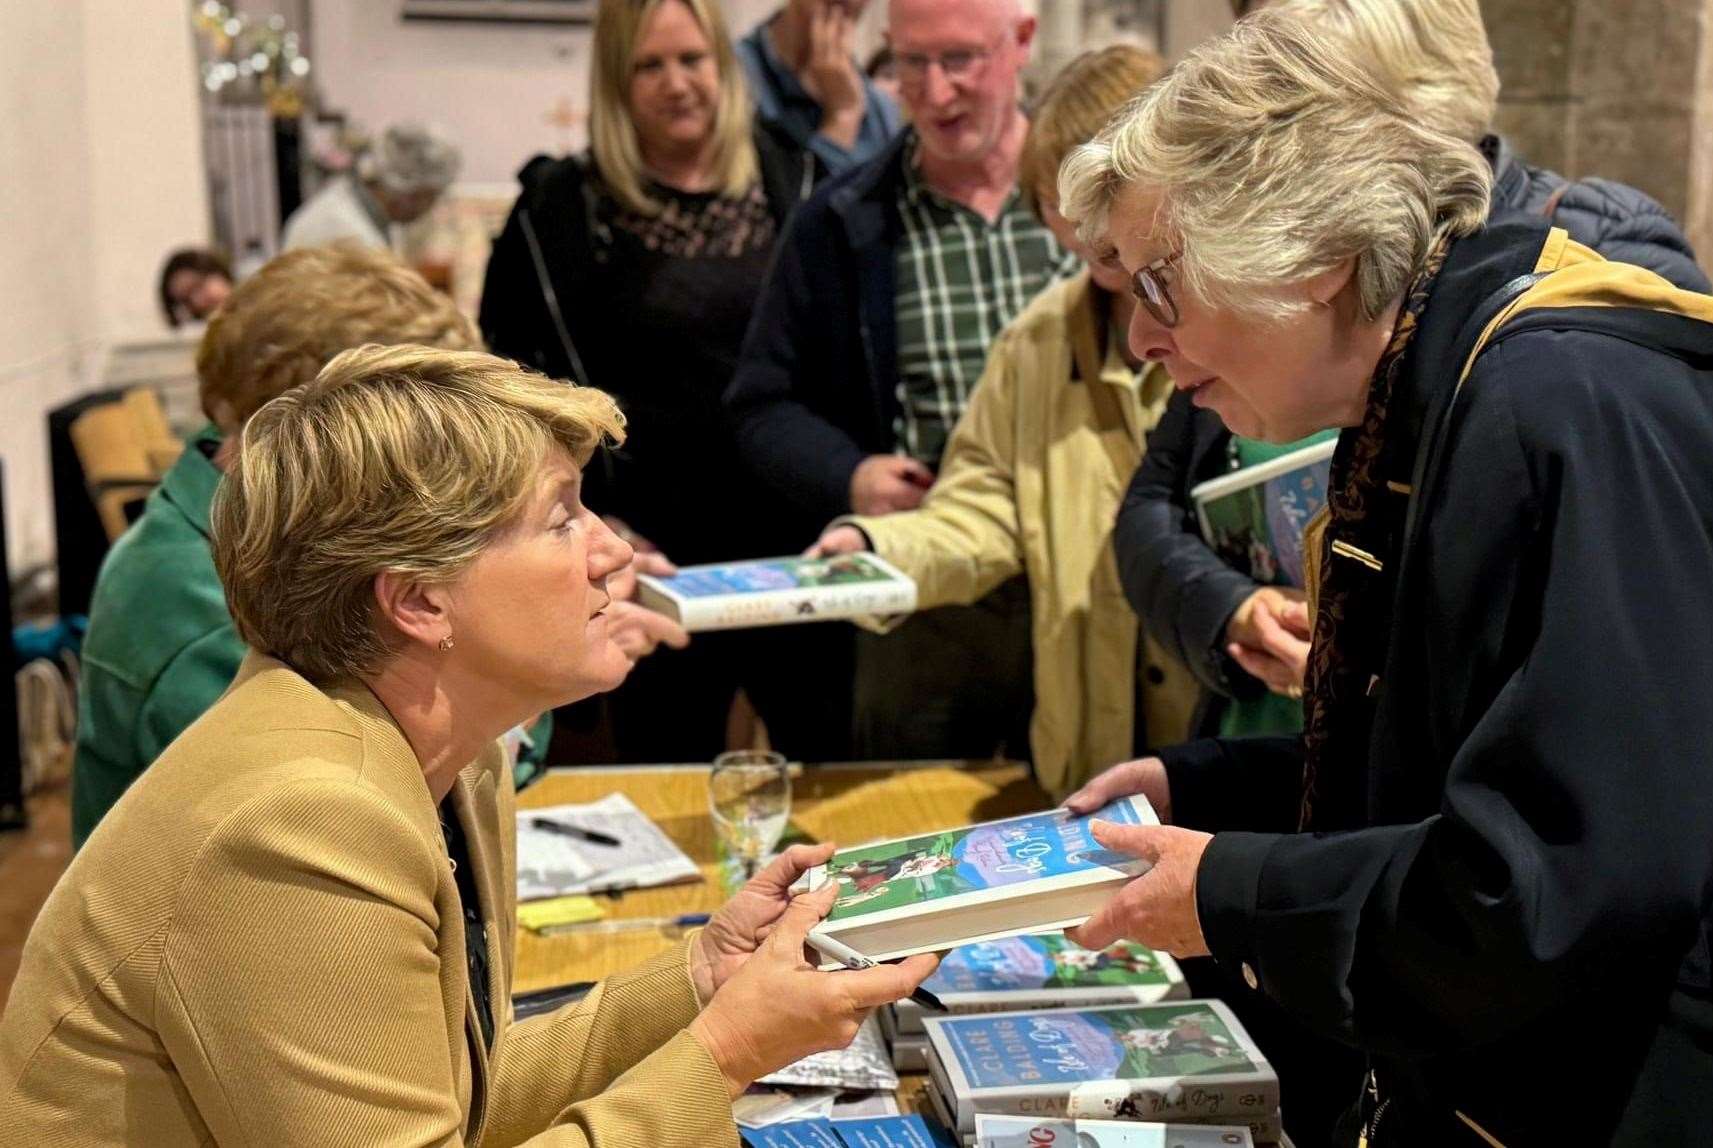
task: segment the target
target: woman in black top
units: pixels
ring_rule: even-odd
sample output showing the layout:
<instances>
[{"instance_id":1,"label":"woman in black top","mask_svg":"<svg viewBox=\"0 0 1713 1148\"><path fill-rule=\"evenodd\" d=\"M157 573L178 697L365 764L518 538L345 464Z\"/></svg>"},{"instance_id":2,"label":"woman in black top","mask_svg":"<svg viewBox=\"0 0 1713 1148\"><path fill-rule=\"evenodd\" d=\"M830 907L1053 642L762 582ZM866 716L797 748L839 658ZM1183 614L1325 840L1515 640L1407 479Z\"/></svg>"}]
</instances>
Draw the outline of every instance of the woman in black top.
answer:
<instances>
[{"instance_id":1,"label":"woman in black top","mask_svg":"<svg viewBox=\"0 0 1713 1148\"><path fill-rule=\"evenodd\" d=\"M682 565L793 552L815 539L818 524L803 520L753 479L740 461L720 403L784 218L814 180L811 161L755 123L718 7L707 0L603 0L596 18L588 153L557 160L537 156L521 172L522 191L489 261L480 320L491 350L558 377L597 385L618 398L630 422L628 444L586 470L586 500ZM732 692L741 684L766 720L775 745L794 755L823 759L841 756L848 737L848 635L843 628L812 626L700 636L688 650L667 652L611 698L616 754L620 760L701 760L722 749Z\"/></svg>"}]
</instances>

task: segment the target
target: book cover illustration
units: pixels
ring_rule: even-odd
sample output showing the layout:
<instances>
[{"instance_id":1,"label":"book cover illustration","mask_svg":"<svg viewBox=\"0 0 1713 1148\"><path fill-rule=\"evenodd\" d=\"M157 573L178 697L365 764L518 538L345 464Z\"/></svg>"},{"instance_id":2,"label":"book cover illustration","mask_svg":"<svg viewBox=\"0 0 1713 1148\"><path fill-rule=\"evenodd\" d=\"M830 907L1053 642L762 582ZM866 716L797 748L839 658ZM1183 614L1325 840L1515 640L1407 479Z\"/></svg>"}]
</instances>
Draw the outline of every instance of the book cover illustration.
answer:
<instances>
[{"instance_id":1,"label":"book cover illustration","mask_svg":"<svg viewBox=\"0 0 1713 1148\"><path fill-rule=\"evenodd\" d=\"M964 993L1011 992L1042 989L1175 984L1178 979L1153 949L1125 940L1097 953L1083 948L1060 933L1022 936L962 946L948 954L924 986L939 996Z\"/></svg>"},{"instance_id":2,"label":"book cover illustration","mask_svg":"<svg viewBox=\"0 0 1713 1148\"><path fill-rule=\"evenodd\" d=\"M911 1114L861 1119L835 1119L832 1123L835 1132L846 1148L952 1148L953 1142L938 1126L930 1126L921 1116Z\"/></svg>"},{"instance_id":3,"label":"book cover illustration","mask_svg":"<svg viewBox=\"0 0 1713 1148\"><path fill-rule=\"evenodd\" d=\"M1135 858L1102 848L1091 835L1088 824L1095 818L1123 824L1145 824L1135 802L1119 801L1083 818L1059 809L915 837L891 840L840 851L827 863L826 874L840 883L842 892L826 920L837 922L1053 877L1090 872L1096 869L1135 865Z\"/></svg>"},{"instance_id":4,"label":"book cover illustration","mask_svg":"<svg viewBox=\"0 0 1713 1148\"><path fill-rule=\"evenodd\" d=\"M1248 1056L1247 1050L1222 1017L1204 1001L1179 1004L1018 1014L994 1014L931 1020L943 1035L971 1090L1081 1084L1089 1081L1141 1080L1236 1074L1269 1071Z\"/></svg>"},{"instance_id":5,"label":"book cover illustration","mask_svg":"<svg viewBox=\"0 0 1713 1148\"><path fill-rule=\"evenodd\" d=\"M1236 485L1252 473L1258 475L1274 468L1268 463L1199 485L1191 494L1198 507L1205 542L1230 565L1266 585L1304 586L1303 531L1310 520L1326 504L1334 442L1330 442L1275 460L1290 467L1244 485Z\"/></svg>"},{"instance_id":6,"label":"book cover illustration","mask_svg":"<svg viewBox=\"0 0 1713 1148\"><path fill-rule=\"evenodd\" d=\"M895 582L898 575L878 563L873 555L859 552L816 559L790 558L688 568L675 575L657 578L658 583L687 598L694 599L718 596Z\"/></svg>"},{"instance_id":7,"label":"book cover illustration","mask_svg":"<svg viewBox=\"0 0 1713 1148\"><path fill-rule=\"evenodd\" d=\"M833 1123L827 1118L814 1118L808 1120L794 1121L769 1125L757 1128L740 1128L740 1136L747 1148L846 1148L834 1130Z\"/></svg>"}]
</instances>

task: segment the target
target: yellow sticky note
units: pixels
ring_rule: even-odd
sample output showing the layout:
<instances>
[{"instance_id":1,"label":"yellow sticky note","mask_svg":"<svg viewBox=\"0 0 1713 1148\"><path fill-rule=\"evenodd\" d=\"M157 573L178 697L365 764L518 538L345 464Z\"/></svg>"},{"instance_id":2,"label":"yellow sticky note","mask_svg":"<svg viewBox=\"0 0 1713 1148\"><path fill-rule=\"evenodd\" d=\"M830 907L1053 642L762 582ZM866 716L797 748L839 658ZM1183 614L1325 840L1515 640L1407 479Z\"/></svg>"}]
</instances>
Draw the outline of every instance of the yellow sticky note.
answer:
<instances>
[{"instance_id":1,"label":"yellow sticky note","mask_svg":"<svg viewBox=\"0 0 1713 1148\"><path fill-rule=\"evenodd\" d=\"M518 904L517 918L520 925L533 931L554 927L601 919L607 914L604 907L589 895L571 895Z\"/></svg>"}]
</instances>

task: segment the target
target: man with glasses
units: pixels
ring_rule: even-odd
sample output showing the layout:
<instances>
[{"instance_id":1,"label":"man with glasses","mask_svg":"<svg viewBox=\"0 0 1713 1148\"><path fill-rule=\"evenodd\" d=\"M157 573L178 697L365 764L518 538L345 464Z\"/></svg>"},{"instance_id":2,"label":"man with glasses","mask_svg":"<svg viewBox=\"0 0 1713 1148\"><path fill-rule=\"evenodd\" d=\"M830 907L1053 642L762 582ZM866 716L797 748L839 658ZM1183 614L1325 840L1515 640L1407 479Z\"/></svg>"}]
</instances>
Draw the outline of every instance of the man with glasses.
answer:
<instances>
[{"instance_id":1,"label":"man with glasses","mask_svg":"<svg viewBox=\"0 0 1713 1148\"><path fill-rule=\"evenodd\" d=\"M1076 266L1018 197L1017 168L1027 123L1018 103L1018 77L1028 58L1036 24L1013 0L891 0L888 36L912 124L881 156L827 183L798 210L781 243L770 281L758 304L727 402L749 465L823 522L845 513L884 514L918 506L997 334L1041 288ZM857 751L870 758L982 757L1001 749L1022 756L1031 703L1026 589L1010 583L976 606L944 608L916 615L888 636L860 635L855 699Z\"/></svg>"}]
</instances>

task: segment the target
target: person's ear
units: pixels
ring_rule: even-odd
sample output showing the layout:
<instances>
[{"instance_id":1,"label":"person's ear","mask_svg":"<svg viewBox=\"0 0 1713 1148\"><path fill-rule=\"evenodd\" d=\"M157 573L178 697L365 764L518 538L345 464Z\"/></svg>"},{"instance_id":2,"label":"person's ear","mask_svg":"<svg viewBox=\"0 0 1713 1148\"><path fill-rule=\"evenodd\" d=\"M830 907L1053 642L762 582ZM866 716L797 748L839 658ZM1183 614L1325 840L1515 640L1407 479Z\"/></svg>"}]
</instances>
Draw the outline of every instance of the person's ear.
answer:
<instances>
[{"instance_id":1,"label":"person's ear","mask_svg":"<svg viewBox=\"0 0 1713 1148\"><path fill-rule=\"evenodd\" d=\"M453 637L453 626L450 608L450 594L445 586L422 582L404 573L388 570L375 576L374 593L378 612L382 618L408 640L426 647L450 648L441 645L444 640Z\"/></svg>"},{"instance_id":2,"label":"person's ear","mask_svg":"<svg viewBox=\"0 0 1713 1148\"><path fill-rule=\"evenodd\" d=\"M1328 306L1355 282L1355 258L1346 258L1328 269L1304 281L1303 288L1307 293L1309 302L1316 306Z\"/></svg>"},{"instance_id":3,"label":"person's ear","mask_svg":"<svg viewBox=\"0 0 1713 1148\"><path fill-rule=\"evenodd\" d=\"M1019 18L1015 27L1015 43L1020 52L1027 56L1034 40L1037 28L1037 19L1033 16L1026 15Z\"/></svg>"}]
</instances>

